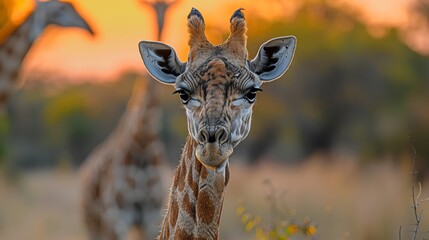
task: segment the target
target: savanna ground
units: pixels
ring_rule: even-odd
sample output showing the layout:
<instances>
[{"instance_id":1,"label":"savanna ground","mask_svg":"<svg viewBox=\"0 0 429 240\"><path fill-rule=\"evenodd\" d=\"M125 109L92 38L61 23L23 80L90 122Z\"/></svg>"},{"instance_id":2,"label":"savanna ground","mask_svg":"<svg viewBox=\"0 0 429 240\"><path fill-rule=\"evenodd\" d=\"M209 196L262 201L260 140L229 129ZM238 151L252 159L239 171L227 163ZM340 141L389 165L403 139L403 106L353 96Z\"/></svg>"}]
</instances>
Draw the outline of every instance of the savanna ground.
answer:
<instances>
[{"instance_id":1,"label":"savanna ground","mask_svg":"<svg viewBox=\"0 0 429 240\"><path fill-rule=\"evenodd\" d=\"M320 157L315 157L300 165L288 166L265 162L251 168L234 162L231 168L231 179L227 191L221 225L221 239L253 239L254 232L246 232L236 213L237 207L244 206L249 211L267 221L275 218L272 209L272 204L266 198L274 191L280 203L280 210L286 214L283 220L311 221L317 228L317 239L398 239L400 226L402 226L402 239L411 239L409 231L414 223L412 209L410 163L397 166L384 162L362 168L345 159L335 164L326 162ZM86 239L79 215L79 183L77 171L61 168L23 173L12 185L4 179L0 182L0 239L6 240L29 239L56 239ZM423 220L419 230L426 232L429 228L429 221L424 220L429 216L428 211L423 211ZM422 200L429 192L429 183L422 183ZM421 202L420 209L429 209L429 203ZM423 239L428 234L420 233L418 239Z\"/></svg>"}]
</instances>

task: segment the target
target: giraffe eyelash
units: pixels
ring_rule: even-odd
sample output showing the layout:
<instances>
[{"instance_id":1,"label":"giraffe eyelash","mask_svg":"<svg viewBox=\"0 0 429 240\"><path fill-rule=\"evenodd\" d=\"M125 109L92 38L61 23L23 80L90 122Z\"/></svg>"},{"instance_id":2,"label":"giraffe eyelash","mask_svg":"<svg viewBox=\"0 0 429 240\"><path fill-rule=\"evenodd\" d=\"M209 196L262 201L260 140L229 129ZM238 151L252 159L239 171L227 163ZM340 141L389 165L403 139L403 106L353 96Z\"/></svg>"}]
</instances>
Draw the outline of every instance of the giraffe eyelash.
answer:
<instances>
[{"instance_id":1,"label":"giraffe eyelash","mask_svg":"<svg viewBox=\"0 0 429 240\"><path fill-rule=\"evenodd\" d=\"M185 90L181 89L179 89L172 93L175 94L179 94L179 96L183 104L187 104L191 98L189 93Z\"/></svg>"},{"instance_id":2,"label":"giraffe eyelash","mask_svg":"<svg viewBox=\"0 0 429 240\"><path fill-rule=\"evenodd\" d=\"M250 103L252 104L253 103L256 101L256 93L259 91L263 91L262 89L255 87L253 87L249 89L245 95L245 99Z\"/></svg>"}]
</instances>

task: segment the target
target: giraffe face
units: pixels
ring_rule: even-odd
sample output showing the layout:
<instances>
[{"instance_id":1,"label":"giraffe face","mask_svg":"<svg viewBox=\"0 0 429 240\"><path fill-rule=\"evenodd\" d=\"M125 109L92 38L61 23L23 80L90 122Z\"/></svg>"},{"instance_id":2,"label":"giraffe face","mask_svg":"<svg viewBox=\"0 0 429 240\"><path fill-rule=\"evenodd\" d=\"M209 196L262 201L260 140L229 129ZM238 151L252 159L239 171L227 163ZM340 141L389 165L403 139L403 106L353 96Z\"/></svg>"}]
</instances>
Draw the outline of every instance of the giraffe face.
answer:
<instances>
[{"instance_id":1,"label":"giraffe face","mask_svg":"<svg viewBox=\"0 0 429 240\"><path fill-rule=\"evenodd\" d=\"M247 136L250 130L252 110L258 92L262 83L272 81L280 77L288 69L294 53L296 42L295 37L283 37L272 39L261 46L257 55L253 60L247 60L246 37L246 23L240 8L231 16L231 35L223 44L216 46L212 45L207 39L204 32L205 28L204 20L199 10L193 9L188 17L188 26L190 35L189 46L188 62L183 63L178 59L174 49L164 43L143 41L139 45L141 55L145 65L151 75L160 82L174 86L186 111L189 135L198 143L195 152L198 160L206 167L218 171L222 171L235 146Z\"/></svg>"},{"instance_id":2,"label":"giraffe face","mask_svg":"<svg viewBox=\"0 0 429 240\"><path fill-rule=\"evenodd\" d=\"M176 90L186 111L189 133L198 144L196 150L196 157L207 167L222 170L225 165L228 158L232 153L234 147L248 135L251 123L252 107L256 99L256 92L260 90L260 80L256 75L244 67L236 66L226 59L221 54L208 60L195 70L189 69L177 78L175 85Z\"/></svg>"},{"instance_id":3,"label":"giraffe face","mask_svg":"<svg viewBox=\"0 0 429 240\"><path fill-rule=\"evenodd\" d=\"M35 10L35 19L31 34L32 39L35 40L42 32L45 27L51 24L56 25L62 27L74 27L83 29L93 35L94 33L93 31L87 22L77 11L74 6L70 3L56 0L42 1L37 0Z\"/></svg>"}]
</instances>

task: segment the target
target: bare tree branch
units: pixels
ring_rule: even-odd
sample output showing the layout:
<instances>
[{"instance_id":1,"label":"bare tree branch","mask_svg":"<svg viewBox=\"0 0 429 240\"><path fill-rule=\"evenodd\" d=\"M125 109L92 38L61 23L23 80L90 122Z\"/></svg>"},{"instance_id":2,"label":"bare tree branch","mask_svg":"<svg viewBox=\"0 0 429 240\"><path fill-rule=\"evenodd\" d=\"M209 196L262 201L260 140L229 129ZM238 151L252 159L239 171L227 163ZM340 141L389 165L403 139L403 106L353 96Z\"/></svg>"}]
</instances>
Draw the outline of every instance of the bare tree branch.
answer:
<instances>
[{"instance_id":1,"label":"bare tree branch","mask_svg":"<svg viewBox=\"0 0 429 240\"><path fill-rule=\"evenodd\" d=\"M415 169L416 154L416 150L414 146L410 140L410 144L412 151L413 154L412 159L412 184L411 188L412 194L412 207L414 212L415 220L416 222L414 226L413 235L412 239L415 240L417 239L418 231L420 226L421 218L423 210L418 215L417 211L418 205L418 199L420 196L420 192L417 197L415 194L415 184L417 176L417 173ZM421 188L420 191L421 193Z\"/></svg>"}]
</instances>

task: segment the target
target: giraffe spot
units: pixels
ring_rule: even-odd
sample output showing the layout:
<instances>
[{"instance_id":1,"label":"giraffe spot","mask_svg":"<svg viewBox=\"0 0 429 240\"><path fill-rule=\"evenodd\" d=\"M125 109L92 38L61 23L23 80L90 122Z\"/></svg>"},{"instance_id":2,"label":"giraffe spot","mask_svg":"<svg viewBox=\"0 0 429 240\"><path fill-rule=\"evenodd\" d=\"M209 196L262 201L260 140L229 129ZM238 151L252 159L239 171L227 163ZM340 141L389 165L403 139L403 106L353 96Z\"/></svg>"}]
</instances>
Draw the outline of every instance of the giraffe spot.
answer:
<instances>
[{"instance_id":1,"label":"giraffe spot","mask_svg":"<svg viewBox=\"0 0 429 240\"><path fill-rule=\"evenodd\" d=\"M209 194L205 191L199 193L197 204L197 219L203 223L208 224L212 222L215 214L215 207L210 198Z\"/></svg>"},{"instance_id":2,"label":"giraffe spot","mask_svg":"<svg viewBox=\"0 0 429 240\"><path fill-rule=\"evenodd\" d=\"M123 161L124 164L127 165L131 165L133 161L132 159L133 157L130 152L127 152Z\"/></svg>"},{"instance_id":3,"label":"giraffe spot","mask_svg":"<svg viewBox=\"0 0 429 240\"><path fill-rule=\"evenodd\" d=\"M160 182L160 181L159 177L155 176L157 177L153 177L148 180L147 185L150 189L151 188L153 187Z\"/></svg>"},{"instance_id":4,"label":"giraffe spot","mask_svg":"<svg viewBox=\"0 0 429 240\"><path fill-rule=\"evenodd\" d=\"M194 170L195 168L196 172L201 173L201 171L202 165L200 161L196 160L194 162Z\"/></svg>"},{"instance_id":5,"label":"giraffe spot","mask_svg":"<svg viewBox=\"0 0 429 240\"><path fill-rule=\"evenodd\" d=\"M125 179L127 183L128 186L133 189L136 187L136 183L135 179L129 176L126 176Z\"/></svg>"},{"instance_id":6,"label":"giraffe spot","mask_svg":"<svg viewBox=\"0 0 429 240\"><path fill-rule=\"evenodd\" d=\"M206 168L204 167L202 167L200 177L204 180L207 178L208 174L208 172Z\"/></svg>"},{"instance_id":7,"label":"giraffe spot","mask_svg":"<svg viewBox=\"0 0 429 240\"><path fill-rule=\"evenodd\" d=\"M186 175L186 165L185 161L182 161L182 165L181 163L179 170L180 174L178 181L179 179L178 186L179 190L182 191L183 191L185 186L185 182L186 180L184 179Z\"/></svg>"},{"instance_id":8,"label":"giraffe spot","mask_svg":"<svg viewBox=\"0 0 429 240\"><path fill-rule=\"evenodd\" d=\"M192 174L193 176L192 172L189 172L187 175L187 184L190 185L191 185L193 181L193 177Z\"/></svg>"},{"instance_id":9,"label":"giraffe spot","mask_svg":"<svg viewBox=\"0 0 429 240\"><path fill-rule=\"evenodd\" d=\"M176 240L192 240L194 239L193 235L188 233L184 230L179 228L178 230L177 228L174 238Z\"/></svg>"},{"instance_id":10,"label":"giraffe spot","mask_svg":"<svg viewBox=\"0 0 429 240\"><path fill-rule=\"evenodd\" d=\"M197 198L198 194L198 189L199 187L197 182L193 181L193 183L191 185L191 189L194 194L194 197Z\"/></svg>"},{"instance_id":11,"label":"giraffe spot","mask_svg":"<svg viewBox=\"0 0 429 240\"><path fill-rule=\"evenodd\" d=\"M164 229L164 230L157 239L169 239L170 233L169 229L170 229L169 225L165 225L165 223L162 229Z\"/></svg>"},{"instance_id":12,"label":"giraffe spot","mask_svg":"<svg viewBox=\"0 0 429 240\"><path fill-rule=\"evenodd\" d=\"M19 72L17 71L13 71L10 75L11 80L14 82L16 82L18 80L18 76Z\"/></svg>"},{"instance_id":13,"label":"giraffe spot","mask_svg":"<svg viewBox=\"0 0 429 240\"><path fill-rule=\"evenodd\" d=\"M227 165L225 171L225 188L229 182L230 175L229 166L230 165Z\"/></svg>"},{"instance_id":14,"label":"giraffe spot","mask_svg":"<svg viewBox=\"0 0 429 240\"><path fill-rule=\"evenodd\" d=\"M192 174L189 173L187 176L187 182L189 187L190 185L191 190L194 195L195 198L197 198L198 194L198 185L193 179Z\"/></svg>"},{"instance_id":15,"label":"giraffe spot","mask_svg":"<svg viewBox=\"0 0 429 240\"><path fill-rule=\"evenodd\" d=\"M122 194L123 193L118 193L115 197L116 204L117 204L119 208L123 208L124 206L124 198Z\"/></svg>"},{"instance_id":16,"label":"giraffe spot","mask_svg":"<svg viewBox=\"0 0 429 240\"><path fill-rule=\"evenodd\" d=\"M186 155L189 159L190 158L193 156L193 148L191 146L187 145L186 150Z\"/></svg>"},{"instance_id":17,"label":"giraffe spot","mask_svg":"<svg viewBox=\"0 0 429 240\"><path fill-rule=\"evenodd\" d=\"M216 177L215 181L215 185L216 193L217 193L219 197L221 197L226 187L225 182L225 180L223 176L220 176Z\"/></svg>"},{"instance_id":18,"label":"giraffe spot","mask_svg":"<svg viewBox=\"0 0 429 240\"><path fill-rule=\"evenodd\" d=\"M162 162L161 158L162 157L158 155L150 159L150 163L156 165L160 164Z\"/></svg>"},{"instance_id":19,"label":"giraffe spot","mask_svg":"<svg viewBox=\"0 0 429 240\"><path fill-rule=\"evenodd\" d=\"M193 239L196 240L207 240L207 237L204 237L200 236L196 238ZM218 239L217 236L213 239Z\"/></svg>"},{"instance_id":20,"label":"giraffe spot","mask_svg":"<svg viewBox=\"0 0 429 240\"><path fill-rule=\"evenodd\" d=\"M133 139L134 137L134 141L138 144L140 149L144 149L149 146L149 144L155 141L156 139L156 135L151 135L139 133L135 133Z\"/></svg>"},{"instance_id":21,"label":"giraffe spot","mask_svg":"<svg viewBox=\"0 0 429 240\"><path fill-rule=\"evenodd\" d=\"M90 192L92 196L93 199L97 199L100 198L101 194L100 184L97 184L91 188L92 191Z\"/></svg>"},{"instance_id":22,"label":"giraffe spot","mask_svg":"<svg viewBox=\"0 0 429 240\"><path fill-rule=\"evenodd\" d=\"M172 198L172 200L170 208L170 213L171 213L169 221L173 228L177 225L176 224L178 217L179 209L177 201L175 198Z\"/></svg>"},{"instance_id":23,"label":"giraffe spot","mask_svg":"<svg viewBox=\"0 0 429 240\"><path fill-rule=\"evenodd\" d=\"M156 240L169 239L170 231L170 226L168 218L164 218L162 225L161 231L156 239Z\"/></svg>"},{"instance_id":24,"label":"giraffe spot","mask_svg":"<svg viewBox=\"0 0 429 240\"><path fill-rule=\"evenodd\" d=\"M178 167L176 170L175 176L174 174L173 184L171 185L176 186L178 185L179 178L180 172L179 174L180 169Z\"/></svg>"},{"instance_id":25,"label":"giraffe spot","mask_svg":"<svg viewBox=\"0 0 429 240\"><path fill-rule=\"evenodd\" d=\"M185 212L189 214L191 218L195 221L196 220L195 211L195 205L191 203L190 199L188 194L185 194L183 201L183 205L182 206Z\"/></svg>"},{"instance_id":26,"label":"giraffe spot","mask_svg":"<svg viewBox=\"0 0 429 240\"><path fill-rule=\"evenodd\" d=\"M137 225L133 225L128 231L126 235L126 239L143 239L145 235L145 230L140 227Z\"/></svg>"},{"instance_id":27,"label":"giraffe spot","mask_svg":"<svg viewBox=\"0 0 429 240\"><path fill-rule=\"evenodd\" d=\"M13 52L13 48L11 47L7 47L5 51L7 56L12 56L14 51Z\"/></svg>"},{"instance_id":28,"label":"giraffe spot","mask_svg":"<svg viewBox=\"0 0 429 240\"><path fill-rule=\"evenodd\" d=\"M5 103L9 98L9 93L5 92L0 92L0 103Z\"/></svg>"},{"instance_id":29,"label":"giraffe spot","mask_svg":"<svg viewBox=\"0 0 429 240\"><path fill-rule=\"evenodd\" d=\"M181 165L182 165L182 174L185 175L187 171L187 168L186 161L183 161Z\"/></svg>"}]
</instances>

